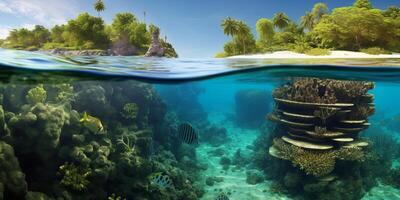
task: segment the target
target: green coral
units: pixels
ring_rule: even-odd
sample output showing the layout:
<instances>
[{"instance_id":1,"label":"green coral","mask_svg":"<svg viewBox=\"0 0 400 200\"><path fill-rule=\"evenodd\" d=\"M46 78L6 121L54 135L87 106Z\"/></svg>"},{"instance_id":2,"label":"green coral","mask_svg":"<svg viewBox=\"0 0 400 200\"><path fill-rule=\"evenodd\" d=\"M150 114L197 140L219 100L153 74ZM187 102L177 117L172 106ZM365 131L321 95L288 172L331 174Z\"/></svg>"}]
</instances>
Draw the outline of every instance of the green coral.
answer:
<instances>
[{"instance_id":1,"label":"green coral","mask_svg":"<svg viewBox=\"0 0 400 200\"><path fill-rule=\"evenodd\" d=\"M28 108L21 113L11 118L8 123L10 129L12 133L11 135L16 138L14 145L19 148L20 153L29 153L34 152L38 154L41 158L46 159L52 156L59 143L62 130L64 126L70 124L70 113L65 111L63 107L39 103L34 106Z\"/></svg>"},{"instance_id":2,"label":"green coral","mask_svg":"<svg viewBox=\"0 0 400 200\"><path fill-rule=\"evenodd\" d=\"M90 183L87 179L90 175L91 174L89 170L84 168L78 167L73 164L65 163L65 164L59 167L59 172L62 177L61 184L70 188L77 191L81 191L86 190L87 187Z\"/></svg>"},{"instance_id":3,"label":"green coral","mask_svg":"<svg viewBox=\"0 0 400 200\"><path fill-rule=\"evenodd\" d=\"M127 119L135 120L137 118L139 107L138 108L137 104L133 103L128 103L124 105L122 113L122 116Z\"/></svg>"},{"instance_id":4,"label":"green coral","mask_svg":"<svg viewBox=\"0 0 400 200\"><path fill-rule=\"evenodd\" d=\"M58 93L56 97L56 100L61 102L65 102L72 101L74 96L74 89L72 85L68 84L59 84L61 85L56 85L56 87L58 91Z\"/></svg>"},{"instance_id":5,"label":"green coral","mask_svg":"<svg viewBox=\"0 0 400 200\"><path fill-rule=\"evenodd\" d=\"M26 99L29 104L34 105L38 103L43 103L46 101L47 97L47 93L43 86L43 84L40 84L35 87L29 90L26 96Z\"/></svg>"},{"instance_id":6,"label":"green coral","mask_svg":"<svg viewBox=\"0 0 400 200\"><path fill-rule=\"evenodd\" d=\"M121 196L117 196L116 194L112 194L112 195L108 197L108 200L126 200L126 198L122 198Z\"/></svg>"},{"instance_id":7,"label":"green coral","mask_svg":"<svg viewBox=\"0 0 400 200\"><path fill-rule=\"evenodd\" d=\"M13 147L2 141L0 141L0 193L0 197L3 196L3 193L7 193L11 194L16 197L23 197L27 192L27 184L25 180L25 174L21 170L17 157L15 156Z\"/></svg>"}]
</instances>

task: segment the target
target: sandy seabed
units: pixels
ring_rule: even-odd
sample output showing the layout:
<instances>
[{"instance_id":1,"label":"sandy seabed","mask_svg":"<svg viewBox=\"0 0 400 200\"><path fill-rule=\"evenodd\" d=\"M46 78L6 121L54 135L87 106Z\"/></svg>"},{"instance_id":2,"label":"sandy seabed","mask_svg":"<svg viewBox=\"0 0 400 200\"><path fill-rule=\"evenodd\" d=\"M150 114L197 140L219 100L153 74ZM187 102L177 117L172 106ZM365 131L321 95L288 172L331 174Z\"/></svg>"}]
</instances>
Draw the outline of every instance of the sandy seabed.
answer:
<instances>
[{"instance_id":1,"label":"sandy seabed","mask_svg":"<svg viewBox=\"0 0 400 200\"><path fill-rule=\"evenodd\" d=\"M244 167L240 170L232 170L233 166L225 172L219 162L221 157L217 156L210 156L207 152L220 148L224 149L226 157L232 158L237 149L241 149L241 153L244 155L248 155L253 152L247 148L248 145L252 145L259 133L259 130L243 129L236 126L233 122L229 120L222 113L209 113L209 122L216 124L224 124L224 126L227 130L230 141L218 147L214 147L208 144L201 144L197 149L197 156L200 162L208 164L208 169L202 172L202 178L201 182L205 183L206 177L223 177L223 182L217 182L212 186L205 186L205 194L200 200L214 200L221 191L231 193L228 197L232 200L289 200L293 199L282 194L277 194L270 190L270 188L272 181L265 180L263 183L253 185L246 183L246 170ZM390 186L380 184L365 194L362 200L400 200L400 190L394 188Z\"/></svg>"}]
</instances>

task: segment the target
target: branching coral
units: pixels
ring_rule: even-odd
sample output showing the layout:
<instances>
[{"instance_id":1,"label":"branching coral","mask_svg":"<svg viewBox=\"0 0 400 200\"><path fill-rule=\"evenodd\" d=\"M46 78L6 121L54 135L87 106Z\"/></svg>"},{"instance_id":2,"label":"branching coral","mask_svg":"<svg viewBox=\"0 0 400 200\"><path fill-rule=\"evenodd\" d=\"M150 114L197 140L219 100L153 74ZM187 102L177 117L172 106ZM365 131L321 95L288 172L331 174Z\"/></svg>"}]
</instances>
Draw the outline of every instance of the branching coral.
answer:
<instances>
[{"instance_id":1,"label":"branching coral","mask_svg":"<svg viewBox=\"0 0 400 200\"><path fill-rule=\"evenodd\" d=\"M84 169L80 167L75 166L74 164L66 163L65 164L59 167L59 173L62 177L62 179L60 183L65 186L69 187L74 190L78 191L82 191L86 189L90 182L87 179L90 174L90 172L88 169Z\"/></svg>"},{"instance_id":2,"label":"branching coral","mask_svg":"<svg viewBox=\"0 0 400 200\"><path fill-rule=\"evenodd\" d=\"M44 103L46 101L47 97L47 93L42 84L39 84L39 85L29 90L26 96L26 99L29 104L34 105L38 103Z\"/></svg>"},{"instance_id":3,"label":"branching coral","mask_svg":"<svg viewBox=\"0 0 400 200\"><path fill-rule=\"evenodd\" d=\"M132 139L127 135L122 135L118 140L117 138L117 143L123 146L124 150L124 153L128 155L130 155L134 154L136 150L134 141L132 141Z\"/></svg>"},{"instance_id":4,"label":"branching coral","mask_svg":"<svg viewBox=\"0 0 400 200\"><path fill-rule=\"evenodd\" d=\"M122 113L122 116L127 119L134 120L136 119L138 114L139 108L137 105L138 104L132 103L128 103L124 105Z\"/></svg>"},{"instance_id":5,"label":"branching coral","mask_svg":"<svg viewBox=\"0 0 400 200\"><path fill-rule=\"evenodd\" d=\"M365 155L362 149L358 147L345 148L341 148L337 150L315 151L303 149L287 143L280 139L275 139L273 147L276 151L276 155L281 159L290 160L293 164L301 169L307 174L319 177L326 175L330 173L334 170L335 164L337 159L343 160L364 162L365 158Z\"/></svg>"}]
</instances>

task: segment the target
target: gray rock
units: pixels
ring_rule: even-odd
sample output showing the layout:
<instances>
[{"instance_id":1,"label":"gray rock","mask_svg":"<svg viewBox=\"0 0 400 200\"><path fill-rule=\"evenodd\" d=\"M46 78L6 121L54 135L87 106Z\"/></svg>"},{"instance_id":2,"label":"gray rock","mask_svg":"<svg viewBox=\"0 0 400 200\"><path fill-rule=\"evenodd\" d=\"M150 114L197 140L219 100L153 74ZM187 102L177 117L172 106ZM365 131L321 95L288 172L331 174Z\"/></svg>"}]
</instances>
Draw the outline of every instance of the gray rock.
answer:
<instances>
[{"instance_id":1,"label":"gray rock","mask_svg":"<svg viewBox=\"0 0 400 200\"><path fill-rule=\"evenodd\" d=\"M137 55L138 53L138 49L131 44L128 37L126 36L127 37L123 37L114 43L112 47L111 51L113 55L124 56L128 56Z\"/></svg>"},{"instance_id":2,"label":"gray rock","mask_svg":"<svg viewBox=\"0 0 400 200\"><path fill-rule=\"evenodd\" d=\"M148 50L145 55L147 57L163 57L165 54L165 49L162 45L159 38L160 33L159 29L156 29L152 34L152 42Z\"/></svg>"}]
</instances>

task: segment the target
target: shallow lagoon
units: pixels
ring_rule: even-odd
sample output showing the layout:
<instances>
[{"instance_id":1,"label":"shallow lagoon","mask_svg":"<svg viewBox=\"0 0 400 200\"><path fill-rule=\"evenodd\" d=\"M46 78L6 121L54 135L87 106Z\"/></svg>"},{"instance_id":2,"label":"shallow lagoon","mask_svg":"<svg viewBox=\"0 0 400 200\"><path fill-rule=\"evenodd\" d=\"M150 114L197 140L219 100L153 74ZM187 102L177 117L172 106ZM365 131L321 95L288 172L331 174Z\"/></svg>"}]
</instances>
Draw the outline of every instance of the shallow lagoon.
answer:
<instances>
[{"instance_id":1,"label":"shallow lagoon","mask_svg":"<svg viewBox=\"0 0 400 200\"><path fill-rule=\"evenodd\" d=\"M180 60L108 57L90 58L86 57L62 58L24 52L0 50L2 69L0 123L2 162L0 181L4 199L125 199L215 199L222 191L231 199L400 199L398 160L400 156L398 140L400 105L396 104L400 96L398 60L336 60L332 67L332 60L308 60L284 61L293 65L276 65L283 60ZM273 98L273 91L297 79L297 77L307 77L324 85L327 77L335 83L350 83L350 88L361 81L374 83L374 88L365 92L375 95L369 102L376 111L366 119L370 125L359 133L352 133L352 139L366 138L369 146L361 148L364 158L354 161L337 160L333 171L318 177L306 173L308 168L293 166L292 161L270 156L269 149L275 137L282 137L279 123L269 120L267 115L274 112L279 106ZM188 121L198 131L199 145L184 144L178 136L178 125ZM149 176L161 171L171 178L175 189L163 188L150 183ZM100 120L105 131L93 131L80 121L84 112ZM335 151L343 146L335 143ZM332 144L329 139L322 142Z\"/></svg>"}]
</instances>

